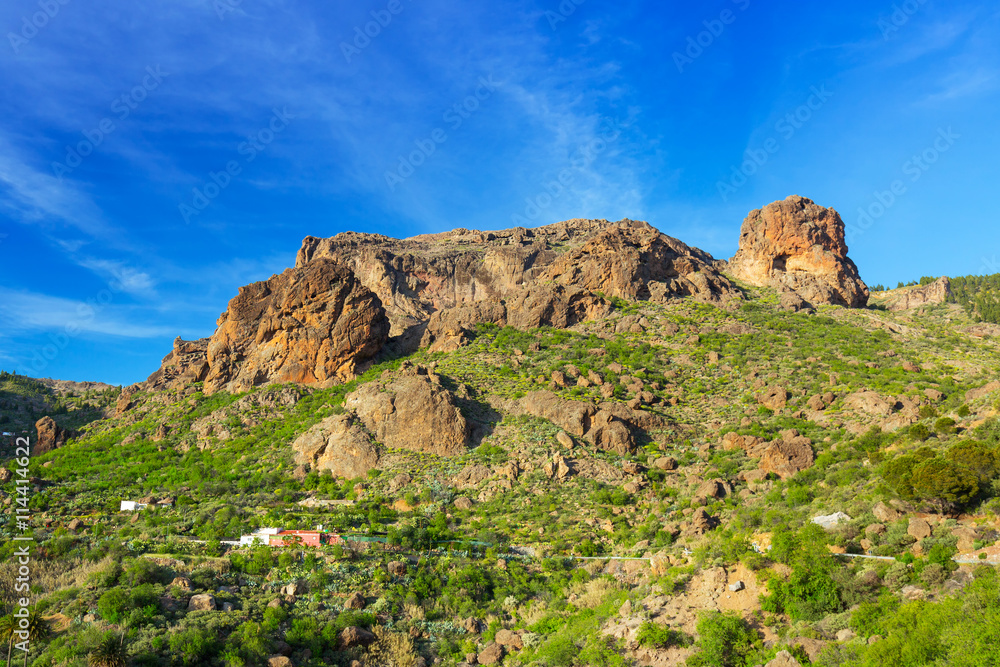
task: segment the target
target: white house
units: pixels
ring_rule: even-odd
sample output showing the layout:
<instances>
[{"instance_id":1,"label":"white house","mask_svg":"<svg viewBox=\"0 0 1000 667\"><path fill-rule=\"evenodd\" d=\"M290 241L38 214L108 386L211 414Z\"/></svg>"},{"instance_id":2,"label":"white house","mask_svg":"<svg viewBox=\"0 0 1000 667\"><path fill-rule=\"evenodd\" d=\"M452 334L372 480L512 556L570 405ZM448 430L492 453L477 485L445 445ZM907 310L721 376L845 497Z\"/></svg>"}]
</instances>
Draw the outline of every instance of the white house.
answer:
<instances>
[{"instance_id":1,"label":"white house","mask_svg":"<svg viewBox=\"0 0 1000 667\"><path fill-rule=\"evenodd\" d=\"M272 535L277 535L281 529L277 528L261 528L251 534L247 535L241 535L239 544L242 546L252 546L255 544L260 544L265 545L269 544L269 537Z\"/></svg>"},{"instance_id":2,"label":"white house","mask_svg":"<svg viewBox=\"0 0 1000 667\"><path fill-rule=\"evenodd\" d=\"M135 501L130 501L122 500L120 507L120 511L132 511L143 510L148 506L144 503L142 503Z\"/></svg>"}]
</instances>

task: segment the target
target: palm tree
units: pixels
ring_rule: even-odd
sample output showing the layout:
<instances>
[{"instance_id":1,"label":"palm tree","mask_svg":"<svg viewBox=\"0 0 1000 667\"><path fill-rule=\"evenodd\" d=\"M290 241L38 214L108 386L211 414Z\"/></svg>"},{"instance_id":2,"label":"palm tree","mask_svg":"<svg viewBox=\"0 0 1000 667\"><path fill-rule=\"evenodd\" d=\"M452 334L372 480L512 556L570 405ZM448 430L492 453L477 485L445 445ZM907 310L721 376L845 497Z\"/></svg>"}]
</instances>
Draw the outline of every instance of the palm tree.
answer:
<instances>
[{"instance_id":1,"label":"palm tree","mask_svg":"<svg viewBox=\"0 0 1000 667\"><path fill-rule=\"evenodd\" d=\"M88 655L88 667L124 667L128 664L127 649L124 645L124 633L122 633L120 640L116 639L113 633L107 633L97 647Z\"/></svg>"},{"instance_id":2,"label":"palm tree","mask_svg":"<svg viewBox=\"0 0 1000 667\"><path fill-rule=\"evenodd\" d=\"M11 659L11 654L14 641L14 632L17 626L17 622L13 615L8 615L0 618L0 641L4 641L8 644L7 661L7 667L9 667Z\"/></svg>"},{"instance_id":3,"label":"palm tree","mask_svg":"<svg viewBox=\"0 0 1000 667\"><path fill-rule=\"evenodd\" d=\"M28 641L46 640L51 634L51 627L48 620L44 619L36 609L35 611L30 611L27 619L28 623L27 631L28 635ZM25 651L23 666L27 666L29 651Z\"/></svg>"}]
</instances>

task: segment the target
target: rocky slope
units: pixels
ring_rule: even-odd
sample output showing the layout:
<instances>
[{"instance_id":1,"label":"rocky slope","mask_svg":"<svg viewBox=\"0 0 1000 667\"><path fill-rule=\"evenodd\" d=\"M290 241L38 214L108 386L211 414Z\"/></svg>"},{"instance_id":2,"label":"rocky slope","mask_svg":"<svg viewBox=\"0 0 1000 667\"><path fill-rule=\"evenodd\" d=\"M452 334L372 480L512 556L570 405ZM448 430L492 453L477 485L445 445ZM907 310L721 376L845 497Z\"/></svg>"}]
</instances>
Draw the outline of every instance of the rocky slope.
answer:
<instances>
[{"instance_id":1,"label":"rocky slope","mask_svg":"<svg viewBox=\"0 0 1000 667\"><path fill-rule=\"evenodd\" d=\"M295 267L269 279L243 288L220 318L214 336L200 341L176 341L174 350L145 384L149 388L181 387L191 382L203 382L206 393L244 390L270 382L293 382L326 386L353 378L392 340L396 354L427 346L433 351L451 351L468 342L472 330L482 322L526 330L542 326L568 328L609 316L615 299L666 304L682 299L725 305L743 298L723 270L752 285L777 287L788 310L804 310L823 303L859 307L867 304L868 292L846 252L843 223L837 213L796 196L752 212L743 223L738 254L727 263L660 232L645 222L577 219L532 229L519 228L490 232L460 230L399 240L379 235L348 232L326 239L307 237L298 252Z\"/></svg>"}]
</instances>

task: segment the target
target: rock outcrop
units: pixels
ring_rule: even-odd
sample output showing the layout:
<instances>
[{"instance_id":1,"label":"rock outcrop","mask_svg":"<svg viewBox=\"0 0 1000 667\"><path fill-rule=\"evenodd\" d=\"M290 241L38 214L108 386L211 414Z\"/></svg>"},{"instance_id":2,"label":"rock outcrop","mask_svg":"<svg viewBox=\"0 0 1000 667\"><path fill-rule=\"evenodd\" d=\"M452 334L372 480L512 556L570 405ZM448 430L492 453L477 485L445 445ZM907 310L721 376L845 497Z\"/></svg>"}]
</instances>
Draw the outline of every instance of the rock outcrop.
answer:
<instances>
[{"instance_id":1,"label":"rock outcrop","mask_svg":"<svg viewBox=\"0 0 1000 667\"><path fill-rule=\"evenodd\" d=\"M632 429L642 427L636 422L640 420L632 410L619 403L602 403L599 407L588 401L565 400L550 391L534 391L521 398L520 407L525 413L546 419L561 427L570 434L584 438L602 450L625 454L635 452L636 444Z\"/></svg>"},{"instance_id":2,"label":"rock outcrop","mask_svg":"<svg viewBox=\"0 0 1000 667\"><path fill-rule=\"evenodd\" d=\"M347 232L328 239L306 237L295 262L299 268L325 257L348 267L382 300L392 324L392 336L421 333L424 345L457 338L463 329L481 321L527 328L546 324L563 327L608 314L610 306L596 291L612 297L663 301L686 297L717 303L738 296L738 290L716 269L712 256L663 234L646 223L629 220L614 222L576 219L533 229L516 228L488 233L463 229L400 240L378 235Z\"/></svg>"},{"instance_id":3,"label":"rock outcrop","mask_svg":"<svg viewBox=\"0 0 1000 667\"><path fill-rule=\"evenodd\" d=\"M369 470L378 466L381 456L381 451L365 430L351 415L336 415L327 418L310 428L293 442L293 448L296 452L295 463L300 464L309 464L313 470L329 470L333 476L351 479L365 476Z\"/></svg>"},{"instance_id":4,"label":"rock outcrop","mask_svg":"<svg viewBox=\"0 0 1000 667\"><path fill-rule=\"evenodd\" d=\"M359 282L349 269L324 259L302 268L290 269L267 280L243 287L218 320L218 328L210 338L193 341L175 340L173 350L146 382L147 389L162 389L179 387L191 382L204 381L204 392L209 394L222 390L238 392L269 383L292 382L327 386L351 379L379 352L388 338L389 323L379 299Z\"/></svg>"},{"instance_id":5,"label":"rock outcrop","mask_svg":"<svg viewBox=\"0 0 1000 667\"><path fill-rule=\"evenodd\" d=\"M466 451L470 435L469 425L457 406L454 396L440 384L441 378L420 366L407 366L400 377L389 383L375 382L366 384L346 396L345 408L355 413L361 422L377 441L391 448L401 448L447 456L459 455Z\"/></svg>"},{"instance_id":6,"label":"rock outcrop","mask_svg":"<svg viewBox=\"0 0 1000 667\"><path fill-rule=\"evenodd\" d=\"M301 268L290 269L269 279L242 288L218 321L218 328L209 342L207 356L209 368L205 380L205 393L221 390L244 391L267 382L293 382L309 384L332 384L352 379L386 342L389 332L389 323L379 299L346 268L329 261L318 261Z\"/></svg>"},{"instance_id":7,"label":"rock outcrop","mask_svg":"<svg viewBox=\"0 0 1000 667\"><path fill-rule=\"evenodd\" d=\"M38 420L35 425L37 433L37 437L34 445L32 449L32 455L37 456L61 447L65 444L70 434L64 429L58 426L53 418L49 416L45 416Z\"/></svg>"},{"instance_id":8,"label":"rock outcrop","mask_svg":"<svg viewBox=\"0 0 1000 667\"><path fill-rule=\"evenodd\" d=\"M869 290L860 277L856 265L848 258L844 223L835 209L819 206L808 199L795 195L750 212L742 224L738 253L728 262L728 272L734 277L755 286L770 286L782 291L791 290L810 304L830 304L863 308L868 302Z\"/></svg>"},{"instance_id":9,"label":"rock outcrop","mask_svg":"<svg viewBox=\"0 0 1000 667\"><path fill-rule=\"evenodd\" d=\"M162 359L160 368L146 379L146 387L151 390L159 390L180 387L190 383L204 381L209 369L207 354L210 338L204 338L194 341L186 341L178 337L174 341L172 351ZM121 413L128 409L129 404L119 407Z\"/></svg>"},{"instance_id":10,"label":"rock outcrop","mask_svg":"<svg viewBox=\"0 0 1000 667\"><path fill-rule=\"evenodd\" d=\"M890 292L889 296L882 301L888 310L895 312L905 311L925 306L945 303L951 295L950 278L942 277L931 283L920 287L903 288Z\"/></svg>"}]
</instances>

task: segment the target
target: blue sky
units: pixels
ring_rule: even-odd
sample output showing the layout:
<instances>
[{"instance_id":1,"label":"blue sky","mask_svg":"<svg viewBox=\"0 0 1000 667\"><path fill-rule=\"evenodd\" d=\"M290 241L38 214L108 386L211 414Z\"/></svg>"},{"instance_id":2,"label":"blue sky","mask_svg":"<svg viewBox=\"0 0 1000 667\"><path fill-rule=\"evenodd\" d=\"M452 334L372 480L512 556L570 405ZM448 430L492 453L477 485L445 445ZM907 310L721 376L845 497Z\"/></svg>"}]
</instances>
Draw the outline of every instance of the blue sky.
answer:
<instances>
[{"instance_id":1,"label":"blue sky","mask_svg":"<svg viewBox=\"0 0 1000 667\"><path fill-rule=\"evenodd\" d=\"M132 4L99 0L9 0L0 9L0 253L0 367L34 375L128 384L152 373L176 336L207 337L238 287L291 266L302 238L358 230L400 237L460 227L494 229L580 217L641 219L720 258L735 253L740 223L749 210L797 193L839 210L850 227L850 252L868 283L1000 271L1000 228L997 211L1000 4L941 1L804 3L733 0L697 3L584 0L464 3L418 0L319 2L268 0L151 0ZM566 169L572 184L560 192L549 185Z\"/></svg>"}]
</instances>

